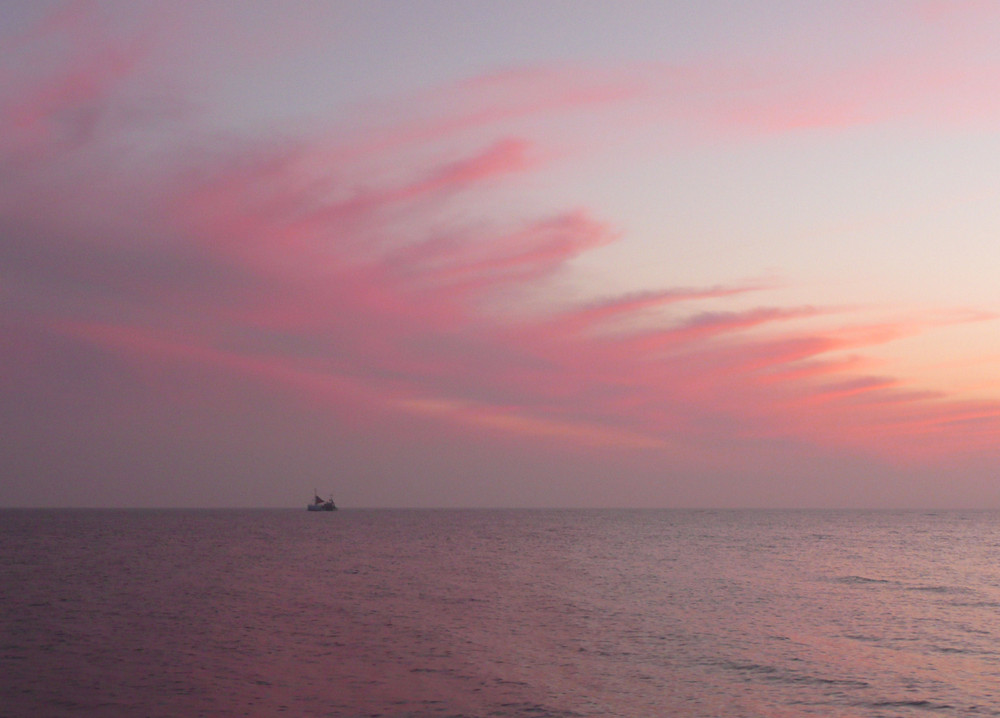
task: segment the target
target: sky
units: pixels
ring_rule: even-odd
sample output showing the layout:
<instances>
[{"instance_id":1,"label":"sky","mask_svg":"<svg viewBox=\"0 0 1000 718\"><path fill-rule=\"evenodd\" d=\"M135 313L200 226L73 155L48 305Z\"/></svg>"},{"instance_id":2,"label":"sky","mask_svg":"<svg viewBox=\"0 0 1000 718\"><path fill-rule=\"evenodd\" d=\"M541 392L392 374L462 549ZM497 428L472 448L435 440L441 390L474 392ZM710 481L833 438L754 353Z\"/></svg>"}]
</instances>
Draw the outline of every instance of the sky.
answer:
<instances>
[{"instance_id":1,"label":"sky","mask_svg":"<svg viewBox=\"0 0 1000 718\"><path fill-rule=\"evenodd\" d=\"M1000 5L990 2L518 2L141 2L0 2L0 476L0 507L299 507L317 490L345 507L665 507L1000 508L1000 208Z\"/></svg>"}]
</instances>

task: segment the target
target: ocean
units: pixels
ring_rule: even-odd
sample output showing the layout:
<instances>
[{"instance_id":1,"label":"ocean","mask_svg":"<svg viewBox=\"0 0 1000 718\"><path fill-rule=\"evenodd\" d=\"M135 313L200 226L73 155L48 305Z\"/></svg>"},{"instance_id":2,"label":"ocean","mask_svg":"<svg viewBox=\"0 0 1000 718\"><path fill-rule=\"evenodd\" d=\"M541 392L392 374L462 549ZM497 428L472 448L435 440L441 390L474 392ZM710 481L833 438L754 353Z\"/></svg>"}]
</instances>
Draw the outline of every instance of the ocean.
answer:
<instances>
[{"instance_id":1,"label":"ocean","mask_svg":"<svg viewBox=\"0 0 1000 718\"><path fill-rule=\"evenodd\" d=\"M1000 716L1000 514L992 512L602 510L343 510L332 513L310 513L302 510L0 510L0 716L240 716L753 717Z\"/></svg>"}]
</instances>

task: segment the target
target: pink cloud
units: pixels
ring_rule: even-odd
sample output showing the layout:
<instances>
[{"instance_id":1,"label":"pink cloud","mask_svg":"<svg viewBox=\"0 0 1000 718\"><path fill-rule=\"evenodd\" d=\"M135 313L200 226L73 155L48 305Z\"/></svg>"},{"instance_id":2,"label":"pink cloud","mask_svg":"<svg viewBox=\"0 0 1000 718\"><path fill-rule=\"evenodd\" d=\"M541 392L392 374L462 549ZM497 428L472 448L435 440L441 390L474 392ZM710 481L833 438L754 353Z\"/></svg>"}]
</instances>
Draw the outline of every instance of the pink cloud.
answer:
<instances>
[{"instance_id":1,"label":"pink cloud","mask_svg":"<svg viewBox=\"0 0 1000 718\"><path fill-rule=\"evenodd\" d=\"M437 169L425 184L427 189L466 185L499 175L514 172L519 172L529 169L533 164L527 155L531 144L521 139L510 138L498 141L476 156L450 163Z\"/></svg>"},{"instance_id":2,"label":"pink cloud","mask_svg":"<svg viewBox=\"0 0 1000 718\"><path fill-rule=\"evenodd\" d=\"M158 165L145 186L97 194L99 222L84 214L58 218L28 210L18 219L41 245L27 254L8 237L0 249L21 288L12 293L19 312L60 334L102 349L140 368L175 362L277 388L303 400L322 403L344 421L347 406L366 405L387 416L397 412L444 424L448 431L512 433L535 441L682 453L692 462L705 448L750 440L789 440L825 448L847 448L894 460L991 449L1000 407L987 402L973 405L919 392L893 378L866 374L862 350L925 329L923 322L849 322L839 329L820 328L828 310L774 306L718 311L721 302L767 296L767 286L719 285L628 294L549 311L526 311L528 290L551 299L551 279L567 276L575 257L621 238L613 225L578 207L544 216L496 216L487 209L490 189L535 170L544 154L535 142L508 132L485 140L464 136L471 129L488 134L507 122L634 98L638 83L588 82L574 73L537 71L478 78L441 90L443 106L468 94L452 111L438 111L370 133L277 144L238 143ZM34 147L69 155L71 146L47 140L63 119L106 109L112 85L132 69L132 60L112 54L28 89L6 106L4 123L22 138L2 149L7 158ZM860 90L826 103L816 89L794 117L795 93L751 101L726 120L771 129L852 121L854 101L870 108L883 81L871 80ZM131 203L148 235L123 222L120 207ZM53 193L65 187L38 162L38 171ZM52 227L84 227L68 239L55 239ZM341 160L325 175L316 157Z\"/></svg>"},{"instance_id":3,"label":"pink cloud","mask_svg":"<svg viewBox=\"0 0 1000 718\"><path fill-rule=\"evenodd\" d=\"M145 52L140 43L121 43L104 39L95 28L95 17L84 3L73 3L47 16L34 28L8 48L16 65L23 69L20 75L9 69L5 73L7 90L0 99L0 153L7 162L18 159L37 158L78 148L92 141L100 123L106 119L112 106L110 100L126 78L133 75ZM39 48L58 48L58 52L43 53ZM66 58L62 62L52 63L51 56Z\"/></svg>"},{"instance_id":4,"label":"pink cloud","mask_svg":"<svg viewBox=\"0 0 1000 718\"><path fill-rule=\"evenodd\" d=\"M491 131L582 111L595 111L649 96L652 86L640 73L601 70L590 67L567 65L559 66L520 67L472 77L434 87L403 100L372 107L364 116L372 123L340 147L339 154L348 161L372 154L397 151L413 146L424 146L444 140L453 141L481 131ZM407 123L385 122L381 118L398 116L401 111L410 117Z\"/></svg>"},{"instance_id":5,"label":"pink cloud","mask_svg":"<svg viewBox=\"0 0 1000 718\"><path fill-rule=\"evenodd\" d=\"M996 20L998 16L998 9L995 3L985 0L923 0L901 7L900 11L907 14L911 13L921 20L937 26L950 22L959 23L968 23L978 25L987 20Z\"/></svg>"}]
</instances>

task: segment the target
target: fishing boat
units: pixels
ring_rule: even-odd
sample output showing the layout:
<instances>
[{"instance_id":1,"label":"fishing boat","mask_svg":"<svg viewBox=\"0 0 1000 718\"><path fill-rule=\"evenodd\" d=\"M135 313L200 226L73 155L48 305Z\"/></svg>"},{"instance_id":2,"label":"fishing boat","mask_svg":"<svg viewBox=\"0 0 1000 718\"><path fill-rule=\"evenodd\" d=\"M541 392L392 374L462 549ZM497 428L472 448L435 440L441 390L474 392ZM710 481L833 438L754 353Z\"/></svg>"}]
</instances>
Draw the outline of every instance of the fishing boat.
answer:
<instances>
[{"instance_id":1,"label":"fishing boat","mask_svg":"<svg viewBox=\"0 0 1000 718\"><path fill-rule=\"evenodd\" d=\"M314 499L307 506L307 511L333 511L338 510L331 495L329 499L323 499L314 491Z\"/></svg>"}]
</instances>

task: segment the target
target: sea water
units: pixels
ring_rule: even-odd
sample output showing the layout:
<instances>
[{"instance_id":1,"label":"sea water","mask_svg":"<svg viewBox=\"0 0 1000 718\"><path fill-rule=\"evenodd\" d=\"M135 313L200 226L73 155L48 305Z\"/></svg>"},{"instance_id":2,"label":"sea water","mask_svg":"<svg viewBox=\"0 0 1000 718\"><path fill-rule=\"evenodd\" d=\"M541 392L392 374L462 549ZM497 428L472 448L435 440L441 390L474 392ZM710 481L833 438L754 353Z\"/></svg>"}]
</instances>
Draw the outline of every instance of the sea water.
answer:
<instances>
[{"instance_id":1,"label":"sea water","mask_svg":"<svg viewBox=\"0 0 1000 718\"><path fill-rule=\"evenodd\" d=\"M751 716L1000 716L1000 514L984 512L369 510L310 513L303 510L158 511L0 511L0 715L5 716Z\"/></svg>"}]
</instances>

